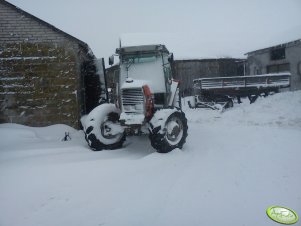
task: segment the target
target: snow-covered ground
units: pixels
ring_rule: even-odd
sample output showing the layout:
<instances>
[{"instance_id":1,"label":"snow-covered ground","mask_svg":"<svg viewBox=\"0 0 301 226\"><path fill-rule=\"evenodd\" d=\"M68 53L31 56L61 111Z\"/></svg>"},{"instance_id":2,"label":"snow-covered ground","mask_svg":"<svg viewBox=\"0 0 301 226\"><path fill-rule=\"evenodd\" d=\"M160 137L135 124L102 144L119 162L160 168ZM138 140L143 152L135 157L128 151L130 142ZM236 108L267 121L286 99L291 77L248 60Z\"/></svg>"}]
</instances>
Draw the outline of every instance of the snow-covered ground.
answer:
<instances>
[{"instance_id":1,"label":"snow-covered ground","mask_svg":"<svg viewBox=\"0 0 301 226\"><path fill-rule=\"evenodd\" d=\"M33 128L12 124L0 124L0 226L64 226L69 225L76 226L123 225L134 226L148 225L152 226L159 225L227 225L231 226L278 225L267 217L265 210L272 205L280 205L292 208L301 216L301 98L301 91L277 94L266 98L261 98L251 105L246 102L222 113L206 109L190 109L183 105L189 122L188 138L183 150L176 150L167 154L158 154L152 148L146 136L129 138L121 150L94 152L89 149L82 133L64 125L55 125L44 128ZM72 140L63 142L64 132L69 132Z\"/></svg>"}]
</instances>

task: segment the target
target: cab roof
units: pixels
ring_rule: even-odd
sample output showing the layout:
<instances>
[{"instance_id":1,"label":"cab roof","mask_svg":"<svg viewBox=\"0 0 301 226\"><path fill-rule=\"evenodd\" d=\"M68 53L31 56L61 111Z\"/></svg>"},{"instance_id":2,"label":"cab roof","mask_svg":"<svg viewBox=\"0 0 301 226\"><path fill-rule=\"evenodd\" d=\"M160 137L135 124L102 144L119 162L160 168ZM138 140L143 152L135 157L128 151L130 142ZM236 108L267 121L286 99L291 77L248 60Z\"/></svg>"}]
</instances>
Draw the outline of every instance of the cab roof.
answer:
<instances>
[{"instance_id":1,"label":"cab roof","mask_svg":"<svg viewBox=\"0 0 301 226\"><path fill-rule=\"evenodd\" d=\"M134 46L130 46L118 48L116 49L116 53L121 55L126 54L135 54L152 53L164 53L169 54L169 52L165 46L166 45L159 44L155 44L157 45L146 45Z\"/></svg>"}]
</instances>

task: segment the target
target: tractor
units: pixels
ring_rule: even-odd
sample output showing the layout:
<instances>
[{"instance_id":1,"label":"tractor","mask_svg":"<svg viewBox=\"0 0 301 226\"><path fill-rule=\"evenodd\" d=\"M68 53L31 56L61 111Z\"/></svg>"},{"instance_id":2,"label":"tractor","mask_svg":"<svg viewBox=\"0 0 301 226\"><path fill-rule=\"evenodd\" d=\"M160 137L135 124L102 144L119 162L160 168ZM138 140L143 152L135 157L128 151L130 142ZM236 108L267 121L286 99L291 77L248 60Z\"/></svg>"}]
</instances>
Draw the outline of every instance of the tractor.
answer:
<instances>
[{"instance_id":1,"label":"tractor","mask_svg":"<svg viewBox=\"0 0 301 226\"><path fill-rule=\"evenodd\" d=\"M157 44L159 45L146 45L121 47L116 49L116 53L109 58L109 65L114 65L114 56L119 56L119 78L116 87L117 97L115 103L105 103L100 105L95 108L85 117L81 120L88 144L92 150L97 151L108 149L116 149L121 148L126 138L126 136L148 134L152 147L160 153L167 153L177 148L182 148L186 140L188 128L185 115L181 108L181 99L179 89L179 81L173 80L171 66L173 59L173 54L168 51L165 45Z\"/></svg>"}]
</instances>

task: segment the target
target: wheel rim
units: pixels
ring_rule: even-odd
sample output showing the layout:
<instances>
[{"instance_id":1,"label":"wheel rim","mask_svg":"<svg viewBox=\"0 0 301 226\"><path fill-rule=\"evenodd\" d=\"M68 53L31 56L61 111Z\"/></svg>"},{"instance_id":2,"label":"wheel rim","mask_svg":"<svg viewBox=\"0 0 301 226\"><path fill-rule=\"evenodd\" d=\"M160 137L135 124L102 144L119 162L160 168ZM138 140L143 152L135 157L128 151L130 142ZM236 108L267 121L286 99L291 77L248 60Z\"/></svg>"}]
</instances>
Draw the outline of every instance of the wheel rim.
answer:
<instances>
[{"instance_id":1,"label":"wheel rim","mask_svg":"<svg viewBox=\"0 0 301 226\"><path fill-rule=\"evenodd\" d=\"M181 120L177 117L172 117L171 120L170 118L166 124L166 137L168 142L172 145L177 145L181 140L183 136L183 124Z\"/></svg>"},{"instance_id":2,"label":"wheel rim","mask_svg":"<svg viewBox=\"0 0 301 226\"><path fill-rule=\"evenodd\" d=\"M102 136L107 139L114 139L122 136L123 133L118 133L114 134L113 132L114 128L114 123L112 121L106 120L108 121L103 122L100 127L101 133Z\"/></svg>"}]
</instances>

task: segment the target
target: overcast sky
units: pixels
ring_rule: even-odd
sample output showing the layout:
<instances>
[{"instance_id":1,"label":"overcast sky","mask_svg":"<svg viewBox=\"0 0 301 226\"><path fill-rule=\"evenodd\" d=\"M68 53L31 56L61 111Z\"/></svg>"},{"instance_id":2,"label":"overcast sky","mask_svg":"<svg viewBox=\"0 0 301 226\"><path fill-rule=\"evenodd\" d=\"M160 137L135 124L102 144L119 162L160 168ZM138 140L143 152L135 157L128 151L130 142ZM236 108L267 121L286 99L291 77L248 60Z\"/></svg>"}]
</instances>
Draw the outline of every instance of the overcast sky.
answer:
<instances>
[{"instance_id":1,"label":"overcast sky","mask_svg":"<svg viewBox=\"0 0 301 226\"><path fill-rule=\"evenodd\" d=\"M119 38L123 37L131 43L146 44L145 42L154 42L148 44L154 44L160 42L167 45L167 48L175 54L175 58L236 57L243 57L246 52L290 41L301 38L301 0L188 0L182 1L176 0L57 0L7 0L11 3L87 43L98 58L105 57L105 59L114 52L119 43Z\"/></svg>"}]
</instances>

